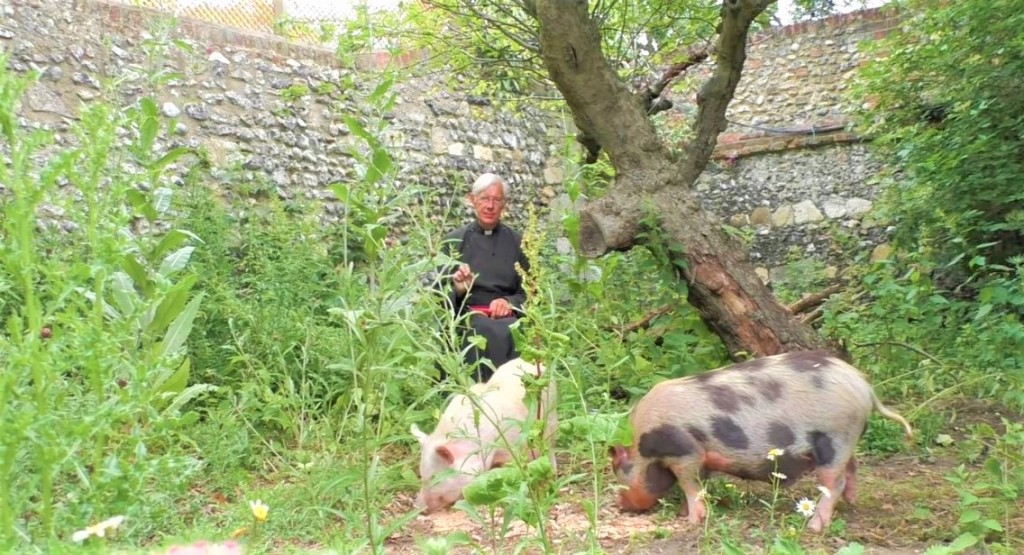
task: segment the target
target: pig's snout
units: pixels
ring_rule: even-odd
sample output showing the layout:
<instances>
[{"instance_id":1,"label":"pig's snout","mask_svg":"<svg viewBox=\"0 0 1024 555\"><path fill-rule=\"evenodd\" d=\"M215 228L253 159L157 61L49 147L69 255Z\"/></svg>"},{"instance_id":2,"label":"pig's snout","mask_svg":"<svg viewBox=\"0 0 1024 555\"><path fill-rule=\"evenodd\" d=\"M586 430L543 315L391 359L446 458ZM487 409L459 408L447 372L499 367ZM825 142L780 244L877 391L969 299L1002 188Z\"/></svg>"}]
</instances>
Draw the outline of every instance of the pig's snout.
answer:
<instances>
[{"instance_id":1,"label":"pig's snout","mask_svg":"<svg viewBox=\"0 0 1024 555\"><path fill-rule=\"evenodd\" d=\"M417 496L414 502L414 508L421 511L425 515L429 515L445 508L445 506L440 498L436 496L426 495L421 491Z\"/></svg>"},{"instance_id":2,"label":"pig's snout","mask_svg":"<svg viewBox=\"0 0 1024 555\"><path fill-rule=\"evenodd\" d=\"M620 492L618 495L618 508L631 513L641 513L651 508L658 501L647 499L637 499L643 496L637 496L629 492Z\"/></svg>"},{"instance_id":3,"label":"pig's snout","mask_svg":"<svg viewBox=\"0 0 1024 555\"><path fill-rule=\"evenodd\" d=\"M455 504L461 497L461 493L450 495L431 493L425 495L421 494L417 497L415 507L423 510L423 514L429 515L449 508Z\"/></svg>"}]
</instances>

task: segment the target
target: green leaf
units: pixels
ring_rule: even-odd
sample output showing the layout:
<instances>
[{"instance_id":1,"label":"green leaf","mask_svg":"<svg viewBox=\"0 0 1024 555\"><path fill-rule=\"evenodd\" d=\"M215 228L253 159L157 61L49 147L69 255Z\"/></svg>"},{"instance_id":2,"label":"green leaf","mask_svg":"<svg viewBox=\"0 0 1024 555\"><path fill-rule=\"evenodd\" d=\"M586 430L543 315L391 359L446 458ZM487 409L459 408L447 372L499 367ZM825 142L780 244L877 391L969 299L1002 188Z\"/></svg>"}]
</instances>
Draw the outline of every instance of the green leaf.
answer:
<instances>
[{"instance_id":1,"label":"green leaf","mask_svg":"<svg viewBox=\"0 0 1024 555\"><path fill-rule=\"evenodd\" d=\"M342 118L352 134L357 136L363 139L372 145L375 143L375 139L358 120L353 117L345 114Z\"/></svg>"},{"instance_id":2,"label":"green leaf","mask_svg":"<svg viewBox=\"0 0 1024 555\"><path fill-rule=\"evenodd\" d=\"M963 551L975 545L978 541L977 537L970 533L964 533L959 536L949 545L950 553L955 553Z\"/></svg>"},{"instance_id":3,"label":"green leaf","mask_svg":"<svg viewBox=\"0 0 1024 555\"><path fill-rule=\"evenodd\" d=\"M344 202L348 202L351 192L347 185L343 183L336 183L331 185L330 184L330 188L338 199Z\"/></svg>"},{"instance_id":4,"label":"green leaf","mask_svg":"<svg viewBox=\"0 0 1024 555\"><path fill-rule=\"evenodd\" d=\"M993 519L984 519L979 524L984 528L998 532L1002 532L1003 528L999 522Z\"/></svg>"},{"instance_id":5,"label":"green leaf","mask_svg":"<svg viewBox=\"0 0 1024 555\"><path fill-rule=\"evenodd\" d=\"M102 299L97 299L97 298L94 292L80 287L76 287L75 291L82 295L91 302L100 304L106 317L112 320L115 320L121 317L120 313L114 307L107 303ZM9 321L13 322L16 320L12 319Z\"/></svg>"},{"instance_id":6,"label":"green leaf","mask_svg":"<svg viewBox=\"0 0 1024 555\"><path fill-rule=\"evenodd\" d=\"M203 394L209 392L215 391L219 389L217 386L206 384L195 384L190 386L174 397L174 398L168 406L163 412L165 415L176 413L182 409L185 404Z\"/></svg>"},{"instance_id":7,"label":"green leaf","mask_svg":"<svg viewBox=\"0 0 1024 555\"><path fill-rule=\"evenodd\" d=\"M560 419L559 426L559 435L567 434L569 437L588 438L599 445L612 444L617 437L622 421L622 414L614 414L598 413L580 415L567 419Z\"/></svg>"},{"instance_id":8,"label":"green leaf","mask_svg":"<svg viewBox=\"0 0 1024 555\"><path fill-rule=\"evenodd\" d=\"M534 483L552 479L555 475L553 467L549 458L542 456L529 462L526 467L527 476L530 482Z\"/></svg>"},{"instance_id":9,"label":"green leaf","mask_svg":"<svg viewBox=\"0 0 1024 555\"><path fill-rule=\"evenodd\" d=\"M159 169L163 168L172 163L182 156L192 152L192 149L185 147L178 147L170 150L149 165L150 168Z\"/></svg>"},{"instance_id":10,"label":"green leaf","mask_svg":"<svg viewBox=\"0 0 1024 555\"><path fill-rule=\"evenodd\" d=\"M164 215L170 207L173 195L173 191L166 187L161 187L156 189L153 193L154 198L153 203L154 208L158 214Z\"/></svg>"},{"instance_id":11,"label":"green leaf","mask_svg":"<svg viewBox=\"0 0 1024 555\"><path fill-rule=\"evenodd\" d=\"M152 117L156 117L159 115L159 111L157 107L155 102L152 97L143 97L139 100L140 104L141 113L147 116Z\"/></svg>"},{"instance_id":12,"label":"green leaf","mask_svg":"<svg viewBox=\"0 0 1024 555\"><path fill-rule=\"evenodd\" d=\"M187 240L191 239L197 242L202 243L201 239L194 234L184 230L176 229L172 229L163 236L151 253L151 259L154 260L164 257L166 253L173 249L177 248Z\"/></svg>"},{"instance_id":13,"label":"green leaf","mask_svg":"<svg viewBox=\"0 0 1024 555\"><path fill-rule=\"evenodd\" d=\"M185 358L179 366L177 370L172 374L157 387L154 393L158 395L160 394L169 393L176 395L184 391L187 386L190 374L190 359Z\"/></svg>"},{"instance_id":14,"label":"green leaf","mask_svg":"<svg viewBox=\"0 0 1024 555\"><path fill-rule=\"evenodd\" d=\"M366 185L373 185L377 183L383 175L387 174L392 166L392 159L387 150L381 147L375 147L373 151L373 155L371 163L367 166L365 175L362 180Z\"/></svg>"},{"instance_id":15,"label":"green leaf","mask_svg":"<svg viewBox=\"0 0 1024 555\"><path fill-rule=\"evenodd\" d=\"M723 552L727 555L747 555L746 551L742 549L733 542L733 540L723 537L721 540Z\"/></svg>"},{"instance_id":16,"label":"green leaf","mask_svg":"<svg viewBox=\"0 0 1024 555\"><path fill-rule=\"evenodd\" d=\"M981 518L981 512L976 509L968 509L962 513L958 521L960 525L968 524L977 521Z\"/></svg>"},{"instance_id":17,"label":"green leaf","mask_svg":"<svg viewBox=\"0 0 1024 555\"><path fill-rule=\"evenodd\" d=\"M152 148L160 128L160 122L158 118L158 112L154 101L150 97L145 97L140 100L140 105L142 109L142 120L140 123L140 133L138 151L140 158L144 157L148 159L148 154L152 153Z\"/></svg>"},{"instance_id":18,"label":"green leaf","mask_svg":"<svg viewBox=\"0 0 1024 555\"><path fill-rule=\"evenodd\" d=\"M160 266L157 272L162 276L167 277L185 268L191 256L195 249L192 245L181 248L165 257Z\"/></svg>"},{"instance_id":19,"label":"green leaf","mask_svg":"<svg viewBox=\"0 0 1024 555\"><path fill-rule=\"evenodd\" d=\"M853 542L848 544L838 551L837 550L836 555L863 555L865 552L865 548L860 544L856 542Z\"/></svg>"},{"instance_id":20,"label":"green leaf","mask_svg":"<svg viewBox=\"0 0 1024 555\"><path fill-rule=\"evenodd\" d=\"M394 83L394 75L389 75L381 81L367 98L371 104L376 105L383 96L385 94L390 91Z\"/></svg>"},{"instance_id":21,"label":"green leaf","mask_svg":"<svg viewBox=\"0 0 1024 555\"><path fill-rule=\"evenodd\" d=\"M126 272L115 272L111 277L111 289L115 304L123 315L128 315L134 312L138 295L135 290L132 280Z\"/></svg>"},{"instance_id":22,"label":"green leaf","mask_svg":"<svg viewBox=\"0 0 1024 555\"><path fill-rule=\"evenodd\" d=\"M196 275L189 275L168 289L163 298L158 305L153 319L146 330L152 337L161 334L175 318L179 316L185 305L189 294L197 279Z\"/></svg>"},{"instance_id":23,"label":"green leaf","mask_svg":"<svg viewBox=\"0 0 1024 555\"><path fill-rule=\"evenodd\" d=\"M147 270L136 258L134 254L129 253L124 256L121 261L121 267L125 273L129 276L137 288L141 291L144 296L151 295L152 284Z\"/></svg>"},{"instance_id":24,"label":"green leaf","mask_svg":"<svg viewBox=\"0 0 1024 555\"><path fill-rule=\"evenodd\" d=\"M201 293L194 298L178 316L170 326L163 340L157 347L156 352L157 356L172 356L178 354L185 342L192 328L193 322L204 295L205 294Z\"/></svg>"},{"instance_id":25,"label":"green leaf","mask_svg":"<svg viewBox=\"0 0 1024 555\"><path fill-rule=\"evenodd\" d=\"M1002 461L995 457L990 457L985 462L983 466L990 476L998 480L1003 478L1005 474L1009 474L1004 469Z\"/></svg>"},{"instance_id":26,"label":"green leaf","mask_svg":"<svg viewBox=\"0 0 1024 555\"><path fill-rule=\"evenodd\" d=\"M463 496L467 502L473 505L482 505L487 506L492 505L506 498L510 491L510 486L514 487L521 482L521 475L516 467L500 467L478 475L467 485L463 489Z\"/></svg>"},{"instance_id":27,"label":"green leaf","mask_svg":"<svg viewBox=\"0 0 1024 555\"><path fill-rule=\"evenodd\" d=\"M137 189L128 189L125 194L127 199L134 209L145 217L148 221L153 222L158 218L158 215L145 193Z\"/></svg>"}]
</instances>

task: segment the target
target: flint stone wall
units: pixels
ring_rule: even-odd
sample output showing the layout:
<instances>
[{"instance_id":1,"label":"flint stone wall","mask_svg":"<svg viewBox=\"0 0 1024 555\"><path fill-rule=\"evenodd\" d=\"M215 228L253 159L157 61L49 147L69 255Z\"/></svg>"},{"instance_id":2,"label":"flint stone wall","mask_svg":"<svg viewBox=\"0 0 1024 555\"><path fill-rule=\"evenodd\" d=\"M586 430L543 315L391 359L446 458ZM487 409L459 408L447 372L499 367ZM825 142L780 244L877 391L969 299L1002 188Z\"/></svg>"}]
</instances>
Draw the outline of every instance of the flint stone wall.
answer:
<instances>
[{"instance_id":1,"label":"flint stone wall","mask_svg":"<svg viewBox=\"0 0 1024 555\"><path fill-rule=\"evenodd\" d=\"M854 71L866 59L857 44L882 36L896 25L897 13L876 9L775 29L751 38L745 73L729 111L730 128L720 136L714 159L696 185L707 209L751 236L751 258L765 279L794 255L818 256L837 264L845 255L834 240L835 229L843 230L866 248L884 241L885 231L865 220L879 192L870 180L880 166L859 138L843 128L850 121L843 94ZM380 80L381 55L363 56L356 67L343 67L331 51L183 18L169 37L184 39L196 49L194 55L173 50L161 66L185 77L169 82L157 99L165 116L178 118L177 132L160 143L165 148L184 144L204 147L230 187L241 181L267 179L281 198L303 197L323 202L329 218L343 218L343 212L328 184L353 180L358 169L348 150L355 141L340 117L366 115L368 110L348 86L365 93ZM476 174L491 170L506 176L514 188L508 217L518 226L528 204L544 206L563 197L561 161L554 154L563 143L564 129L549 124L549 115L526 109L502 111L429 79L398 83L399 99L390 116L384 139L402 169L398 183L421 183L441 193L436 217L460 219L469 215L458 208L450 212ZM70 140L67 130L81 108L105 94L102 83L110 79L126 79L120 104L128 107L144 93L138 68L148 68L144 44L154 42L149 29L166 14L97 0L9 0L0 7L0 48L10 56L10 67L20 72L35 70L43 76L22 101L21 124L55 130L60 141ZM309 94L287 97L296 86L308 87Z\"/></svg>"},{"instance_id":2,"label":"flint stone wall","mask_svg":"<svg viewBox=\"0 0 1024 555\"><path fill-rule=\"evenodd\" d=\"M838 266L851 259L850 248L872 250L872 257L882 257L889 251L885 243L889 230L879 226L870 215L880 191L874 179L883 163L870 152L864 139L850 131L851 100L846 95L857 69L869 60L862 43L881 39L900 25L901 15L890 8L876 8L770 30L752 37L744 73L727 114L729 126L721 136L712 162L696 183L705 207L723 218L727 223L752 235L750 257L763 279L780 277L786 260L810 256Z\"/></svg>"},{"instance_id":3,"label":"flint stone wall","mask_svg":"<svg viewBox=\"0 0 1024 555\"><path fill-rule=\"evenodd\" d=\"M300 197L323 202L328 218L343 218L343 210L328 185L355 180L359 171L349 148L361 140L351 135L342 116L368 117L370 109L359 100L383 79L380 68L390 60L378 54L361 57L355 67L343 67L331 50L288 43L276 37L232 30L185 18L164 37L156 36L155 24L168 16L151 10L95 0L11 0L0 6L0 48L10 56L9 67L18 72L37 71L42 76L23 98L20 114L23 127L54 130L59 144L72 140L68 131L82 107L101 98L129 107L145 94L144 71L165 70L182 74L161 87L156 101L165 116L178 118L176 133L161 140L158 149L184 145L205 148L224 188L265 179L282 199ZM549 144L558 144L546 115L532 110L505 111L486 106L471 105L467 93L444 90L439 82L425 79L397 83L398 102L387 116L389 125L382 138L401 169L397 185L416 183L441 192L436 216L452 226L470 213L462 209L461 197L478 174L491 170L504 176L513 187L511 221L522 219L527 203L544 205L554 198L562 177L557 158L549 157ZM168 55L155 68L147 58L146 49L163 43ZM112 98L103 88L109 80L123 80L122 95ZM191 54L170 45L170 39L182 39L192 46ZM307 88L306 94L288 94Z\"/></svg>"}]
</instances>

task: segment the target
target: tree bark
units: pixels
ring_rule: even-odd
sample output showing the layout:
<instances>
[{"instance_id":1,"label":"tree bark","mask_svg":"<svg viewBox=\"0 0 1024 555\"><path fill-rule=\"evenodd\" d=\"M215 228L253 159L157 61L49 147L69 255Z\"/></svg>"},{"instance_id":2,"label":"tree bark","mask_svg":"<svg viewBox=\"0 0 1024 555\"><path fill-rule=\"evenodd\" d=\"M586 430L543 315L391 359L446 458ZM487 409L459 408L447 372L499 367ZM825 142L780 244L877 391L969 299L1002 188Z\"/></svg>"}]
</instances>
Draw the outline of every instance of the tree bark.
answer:
<instances>
[{"instance_id":1,"label":"tree bark","mask_svg":"<svg viewBox=\"0 0 1024 555\"><path fill-rule=\"evenodd\" d=\"M599 31L587 12L587 2L576 0L536 0L534 13L539 23L541 51L544 63L570 108L581 134L605 150L617 172L616 180L603 197L587 204L581 211L580 251L593 258L612 250L625 250L634 246L643 222L656 218L665 234L681 248L684 270L681 277L689 283L688 300L709 327L719 335L735 359L744 355L765 356L787 351L830 347L810 326L802 324L775 300L748 262L746 249L724 231L718 218L702 209L691 188L708 163L719 133L725 129L725 112L742 74L749 23L770 4L771 0L723 0L718 40L714 50L715 72L698 93L698 113L693 125L695 136L680 161L672 162L646 112L644 95L633 95L606 62L602 53Z\"/></svg>"}]
</instances>

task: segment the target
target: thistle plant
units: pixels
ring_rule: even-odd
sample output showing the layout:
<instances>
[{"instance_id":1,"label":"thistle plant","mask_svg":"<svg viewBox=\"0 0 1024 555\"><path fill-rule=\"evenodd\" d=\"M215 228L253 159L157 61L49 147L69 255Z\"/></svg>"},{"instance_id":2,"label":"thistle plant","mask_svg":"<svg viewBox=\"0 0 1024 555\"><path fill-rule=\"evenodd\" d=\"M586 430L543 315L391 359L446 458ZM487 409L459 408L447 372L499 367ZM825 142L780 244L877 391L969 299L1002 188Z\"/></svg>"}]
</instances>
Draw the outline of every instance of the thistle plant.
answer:
<instances>
[{"instance_id":1,"label":"thistle plant","mask_svg":"<svg viewBox=\"0 0 1024 555\"><path fill-rule=\"evenodd\" d=\"M198 417L185 409L188 402L209 389L201 384L188 385L190 367L185 344L201 299L190 291L194 278L187 270L193 237L184 230L168 229L162 222L170 205L165 168L185 150L154 154L155 138L167 130L150 98L122 111L100 101L83 110L71 131L76 140L72 146L57 148L52 133L20 129L16 116L20 95L35 77L10 74L6 57L0 57L0 132L10 164L0 164L2 226L0 236L0 367L19 370L0 372L0 520L0 545L11 549L26 543L54 541L104 512L142 514L152 508L142 501L174 489L198 467L194 459L161 448L174 443L181 428ZM82 530L94 536L113 528L110 519Z\"/></svg>"}]
</instances>

